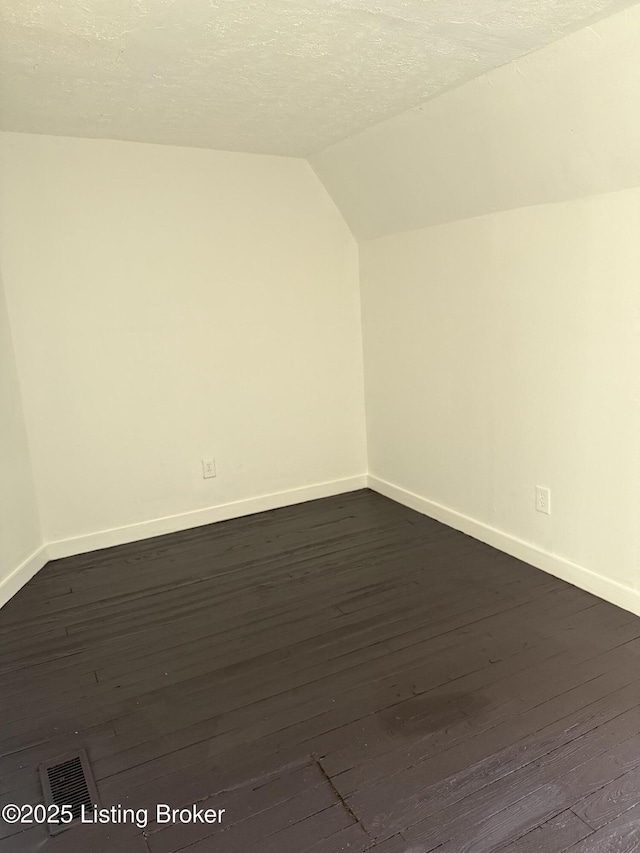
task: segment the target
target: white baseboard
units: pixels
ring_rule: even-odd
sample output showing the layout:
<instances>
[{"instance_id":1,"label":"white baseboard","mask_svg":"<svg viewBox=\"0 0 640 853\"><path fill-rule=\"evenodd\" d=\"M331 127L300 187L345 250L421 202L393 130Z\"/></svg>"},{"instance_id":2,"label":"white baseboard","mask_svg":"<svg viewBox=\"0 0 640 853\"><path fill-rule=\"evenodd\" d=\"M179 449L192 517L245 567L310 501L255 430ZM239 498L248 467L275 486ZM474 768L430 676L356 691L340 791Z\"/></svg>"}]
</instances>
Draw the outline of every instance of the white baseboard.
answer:
<instances>
[{"instance_id":1,"label":"white baseboard","mask_svg":"<svg viewBox=\"0 0 640 853\"><path fill-rule=\"evenodd\" d=\"M81 536L47 543L35 552L0 583L0 608L50 560L88 552L270 510L345 493L367 487L397 502L445 524L635 614L640 616L640 593L626 586L474 519L372 475L363 475L248 499Z\"/></svg>"},{"instance_id":2,"label":"white baseboard","mask_svg":"<svg viewBox=\"0 0 640 853\"><path fill-rule=\"evenodd\" d=\"M150 538L244 516L357 490L367 487L367 475L363 475L312 485L179 514L160 518L71 538L49 542L47 548L49 559L57 559Z\"/></svg>"},{"instance_id":3,"label":"white baseboard","mask_svg":"<svg viewBox=\"0 0 640 853\"><path fill-rule=\"evenodd\" d=\"M4 605L50 560L62 558L193 528L217 522L345 493L367 487L367 474L313 485L211 507L75 537L46 543L0 583L0 608Z\"/></svg>"},{"instance_id":4,"label":"white baseboard","mask_svg":"<svg viewBox=\"0 0 640 853\"><path fill-rule=\"evenodd\" d=\"M0 582L0 607L5 605L35 574L41 570L48 561L49 558L46 546L44 544L35 552L18 566L14 571Z\"/></svg>"},{"instance_id":5,"label":"white baseboard","mask_svg":"<svg viewBox=\"0 0 640 853\"><path fill-rule=\"evenodd\" d=\"M399 503L445 524L516 558L553 575L628 611L640 616L640 593L632 588L619 583L554 554L542 550L533 545L449 508L372 475L367 476L369 488Z\"/></svg>"}]
</instances>

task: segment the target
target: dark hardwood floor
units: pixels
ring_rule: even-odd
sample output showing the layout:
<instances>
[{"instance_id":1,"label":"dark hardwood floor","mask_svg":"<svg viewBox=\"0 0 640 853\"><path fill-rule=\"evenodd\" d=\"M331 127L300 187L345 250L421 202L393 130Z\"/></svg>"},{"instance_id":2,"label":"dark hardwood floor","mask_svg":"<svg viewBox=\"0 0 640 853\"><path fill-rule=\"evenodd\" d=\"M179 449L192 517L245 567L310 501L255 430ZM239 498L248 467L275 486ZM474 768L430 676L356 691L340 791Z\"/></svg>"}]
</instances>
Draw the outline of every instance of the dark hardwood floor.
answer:
<instances>
[{"instance_id":1,"label":"dark hardwood floor","mask_svg":"<svg viewBox=\"0 0 640 853\"><path fill-rule=\"evenodd\" d=\"M51 563L0 611L1 720L0 805L42 802L38 764L82 746L90 757L103 807L150 809L150 823L143 829L131 823L77 826L51 839L44 827L1 824L0 852L123 853L361 853L490 853L623 853L640 849L640 619L382 497L363 491ZM225 809L222 824L155 823L155 804Z\"/></svg>"}]
</instances>

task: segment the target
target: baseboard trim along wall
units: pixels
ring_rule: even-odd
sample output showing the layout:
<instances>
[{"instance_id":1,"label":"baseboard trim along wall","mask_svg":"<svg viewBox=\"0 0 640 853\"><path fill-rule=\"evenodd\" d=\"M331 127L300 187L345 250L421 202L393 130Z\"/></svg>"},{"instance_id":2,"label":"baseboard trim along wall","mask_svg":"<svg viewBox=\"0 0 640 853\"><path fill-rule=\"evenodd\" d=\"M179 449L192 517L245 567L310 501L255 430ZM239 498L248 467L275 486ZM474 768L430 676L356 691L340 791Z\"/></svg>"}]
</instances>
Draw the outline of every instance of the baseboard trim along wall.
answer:
<instances>
[{"instance_id":1,"label":"baseboard trim along wall","mask_svg":"<svg viewBox=\"0 0 640 853\"><path fill-rule=\"evenodd\" d=\"M557 555L539 549L533 545L447 507L439 504L370 474L367 479L369 488L399 503L471 536L476 539L609 602L640 616L640 592L596 573Z\"/></svg>"},{"instance_id":2,"label":"baseboard trim along wall","mask_svg":"<svg viewBox=\"0 0 640 853\"><path fill-rule=\"evenodd\" d=\"M16 568L5 578L0 583L0 607L4 606L28 581L44 567L49 559L47 547L43 545Z\"/></svg>"},{"instance_id":3,"label":"baseboard trim along wall","mask_svg":"<svg viewBox=\"0 0 640 853\"><path fill-rule=\"evenodd\" d=\"M533 545L373 475L361 475L353 477L266 495L85 535L47 543L37 550L0 583L0 608L51 560L89 552L283 507L345 493L367 487L388 498L449 526L635 614L640 616L640 593L628 587L551 553L540 550Z\"/></svg>"},{"instance_id":4,"label":"baseboard trim along wall","mask_svg":"<svg viewBox=\"0 0 640 853\"><path fill-rule=\"evenodd\" d=\"M48 559L57 559L150 538L244 516L357 490L367 486L367 475L362 475L313 485L247 499L138 523L117 528L100 531L86 535L47 543Z\"/></svg>"},{"instance_id":5,"label":"baseboard trim along wall","mask_svg":"<svg viewBox=\"0 0 640 853\"><path fill-rule=\"evenodd\" d=\"M167 517L160 518L72 538L48 542L0 582L0 607L4 606L28 581L50 561L180 531L326 497L335 496L367 487L367 474L321 483L202 509Z\"/></svg>"}]
</instances>

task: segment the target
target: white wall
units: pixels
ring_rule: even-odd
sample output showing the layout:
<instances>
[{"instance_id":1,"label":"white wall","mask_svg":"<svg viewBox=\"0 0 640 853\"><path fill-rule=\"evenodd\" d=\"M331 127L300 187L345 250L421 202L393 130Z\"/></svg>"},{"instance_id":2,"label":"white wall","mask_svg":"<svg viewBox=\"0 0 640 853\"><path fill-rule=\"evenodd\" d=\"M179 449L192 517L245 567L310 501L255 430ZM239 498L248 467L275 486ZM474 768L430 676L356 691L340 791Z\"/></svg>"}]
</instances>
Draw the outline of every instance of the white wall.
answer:
<instances>
[{"instance_id":1,"label":"white wall","mask_svg":"<svg viewBox=\"0 0 640 853\"><path fill-rule=\"evenodd\" d=\"M37 552L42 543L36 497L19 385L16 369L3 285L0 277L0 604L8 597L8 588L11 584L11 595L15 590L11 576Z\"/></svg>"},{"instance_id":2,"label":"white wall","mask_svg":"<svg viewBox=\"0 0 640 853\"><path fill-rule=\"evenodd\" d=\"M639 67L640 7L634 7L314 156L313 164L360 238L369 465L374 487L640 613L640 189ZM320 483L326 493L358 485L366 467L359 308L357 246L323 188L304 161L134 144L7 134L1 141L5 171L0 226L4 241L3 268L46 540L88 536L98 531L188 512L184 526L219 516L197 511L238 501L248 511L255 496L283 492L282 503L314 495L306 488ZM537 483L552 488L552 515L535 513L534 490ZM213 454L218 461L218 479L202 481L199 460Z\"/></svg>"},{"instance_id":3,"label":"white wall","mask_svg":"<svg viewBox=\"0 0 640 853\"><path fill-rule=\"evenodd\" d=\"M500 547L512 547L496 530L636 591L640 584L640 189L565 203L516 210L369 241L361 247L370 474L430 502L417 506ZM565 566L567 578L637 610L640 599L623 595L575 570ZM549 486L553 495L551 516L534 511L535 485ZM536 556L515 550L530 560Z\"/></svg>"},{"instance_id":4,"label":"white wall","mask_svg":"<svg viewBox=\"0 0 640 853\"><path fill-rule=\"evenodd\" d=\"M3 268L46 541L60 540L324 483L326 492L357 486L350 479L366 472L357 245L336 208L306 161L121 142L4 134L1 142L4 168L0 227L4 242ZM202 480L201 459L216 457L218 478ZM205 514L183 523L216 518Z\"/></svg>"},{"instance_id":5,"label":"white wall","mask_svg":"<svg viewBox=\"0 0 640 853\"><path fill-rule=\"evenodd\" d=\"M640 6L635 6L319 153L311 160L361 242L369 464L373 487L640 613L640 189L640 63ZM552 515L535 512L535 485L551 487Z\"/></svg>"},{"instance_id":6,"label":"white wall","mask_svg":"<svg viewBox=\"0 0 640 853\"><path fill-rule=\"evenodd\" d=\"M578 198L598 193L640 186L640 63L637 58L640 41L640 3L492 72L314 155L310 161L340 207L357 238L370 238L517 207Z\"/></svg>"}]
</instances>

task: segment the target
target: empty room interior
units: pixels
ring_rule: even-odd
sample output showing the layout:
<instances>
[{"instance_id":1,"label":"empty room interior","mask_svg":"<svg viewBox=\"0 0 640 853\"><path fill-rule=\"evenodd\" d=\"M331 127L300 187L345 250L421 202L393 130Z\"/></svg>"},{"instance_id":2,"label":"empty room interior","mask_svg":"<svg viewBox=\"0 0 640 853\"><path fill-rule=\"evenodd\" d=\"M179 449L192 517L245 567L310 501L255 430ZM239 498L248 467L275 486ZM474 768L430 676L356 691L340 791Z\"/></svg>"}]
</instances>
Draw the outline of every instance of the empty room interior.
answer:
<instances>
[{"instance_id":1,"label":"empty room interior","mask_svg":"<svg viewBox=\"0 0 640 853\"><path fill-rule=\"evenodd\" d=\"M0 19L0 853L629 853L640 849L640 4L618 0L51 0L4 0Z\"/></svg>"}]
</instances>

